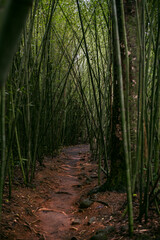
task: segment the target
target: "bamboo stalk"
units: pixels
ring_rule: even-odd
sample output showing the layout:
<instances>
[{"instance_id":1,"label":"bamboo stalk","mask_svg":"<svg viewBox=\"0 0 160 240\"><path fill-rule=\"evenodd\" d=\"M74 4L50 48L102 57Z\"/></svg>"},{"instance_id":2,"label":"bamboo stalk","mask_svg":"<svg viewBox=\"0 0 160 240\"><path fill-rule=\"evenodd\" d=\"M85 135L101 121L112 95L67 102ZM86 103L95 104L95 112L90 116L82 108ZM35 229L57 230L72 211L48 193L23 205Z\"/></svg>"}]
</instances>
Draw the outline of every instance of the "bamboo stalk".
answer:
<instances>
[{"instance_id":1,"label":"bamboo stalk","mask_svg":"<svg viewBox=\"0 0 160 240\"><path fill-rule=\"evenodd\" d=\"M119 83L120 93L121 113L122 121L123 141L124 145L124 150L126 166L126 170L127 186L127 190L128 206L129 226L129 233L131 237L133 234L133 214L132 197L131 178L130 170L129 155L128 145L127 126L125 110L124 94L123 90L123 86L122 67L121 59L120 46L119 35L118 28L117 11L116 4L115 0L112 1L113 5L113 14L114 34L116 41L116 47L118 66L117 64L118 69L118 73L119 79L118 78Z\"/></svg>"},{"instance_id":2,"label":"bamboo stalk","mask_svg":"<svg viewBox=\"0 0 160 240\"><path fill-rule=\"evenodd\" d=\"M3 84L1 92L1 132L2 136L1 140L2 144L1 148L2 148L1 154L1 158L0 175L0 221L1 223L2 208L2 204L3 192L5 176L6 160L6 142L5 125L5 87Z\"/></svg>"}]
</instances>

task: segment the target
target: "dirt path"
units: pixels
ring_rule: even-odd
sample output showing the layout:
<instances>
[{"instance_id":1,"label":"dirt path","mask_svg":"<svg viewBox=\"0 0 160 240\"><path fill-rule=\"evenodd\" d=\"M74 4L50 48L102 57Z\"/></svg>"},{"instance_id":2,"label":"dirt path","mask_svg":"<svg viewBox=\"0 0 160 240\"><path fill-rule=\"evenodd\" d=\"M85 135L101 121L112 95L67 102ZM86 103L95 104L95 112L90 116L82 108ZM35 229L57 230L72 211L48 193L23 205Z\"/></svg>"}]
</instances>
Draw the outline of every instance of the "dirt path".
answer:
<instances>
[{"instance_id":1,"label":"dirt path","mask_svg":"<svg viewBox=\"0 0 160 240\"><path fill-rule=\"evenodd\" d=\"M21 173L18 169L16 170L12 190L12 199L8 201L8 183L6 182L3 207L2 224L0 231L0 240L9 240L88 240L97 233L100 233L91 239L124 240L129 240L128 233L128 216L122 217L126 206L126 193L110 192L99 192L89 197L87 193L96 186L98 182L97 173L97 163L93 161L90 155L88 145L79 145L65 148L57 157L46 157L44 160L44 166L37 166L36 173L36 177L32 185L28 188L23 185ZM135 234L132 240L153 239L160 239L159 217L151 210L148 223L142 222L141 224L137 221L138 211L138 198L134 198ZM81 203L88 199L92 200L92 204L85 208L80 207ZM105 182L106 178L102 172L101 177L101 183ZM101 237L104 232L105 237Z\"/></svg>"},{"instance_id":2,"label":"dirt path","mask_svg":"<svg viewBox=\"0 0 160 240\"><path fill-rule=\"evenodd\" d=\"M47 240L66 240L66 236L71 225L71 219L73 218L74 208L74 204L79 198L79 193L78 186L80 186L80 181L78 177L80 170L78 163L81 158L81 154L86 154L89 150L89 145L80 145L78 146L70 147L63 150L66 158L65 163L61 165L62 172L57 175L57 179L60 185L58 191L52 193L51 199L44 202L38 212L39 218L41 221L41 226Z\"/></svg>"}]
</instances>

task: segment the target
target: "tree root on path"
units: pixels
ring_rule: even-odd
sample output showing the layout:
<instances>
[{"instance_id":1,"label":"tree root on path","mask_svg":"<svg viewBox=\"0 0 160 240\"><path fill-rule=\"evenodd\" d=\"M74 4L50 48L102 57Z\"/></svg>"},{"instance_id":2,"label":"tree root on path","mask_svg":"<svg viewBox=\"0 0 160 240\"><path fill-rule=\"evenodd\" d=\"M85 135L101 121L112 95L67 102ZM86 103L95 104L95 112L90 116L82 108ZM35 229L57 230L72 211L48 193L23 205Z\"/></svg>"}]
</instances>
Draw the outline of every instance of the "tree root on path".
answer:
<instances>
[{"instance_id":1,"label":"tree root on path","mask_svg":"<svg viewBox=\"0 0 160 240\"><path fill-rule=\"evenodd\" d=\"M87 196L88 194L88 196L91 195L95 194L99 192L105 192L107 189L107 182L106 182L100 186L97 186L88 192Z\"/></svg>"},{"instance_id":2,"label":"tree root on path","mask_svg":"<svg viewBox=\"0 0 160 240\"><path fill-rule=\"evenodd\" d=\"M38 232L31 226L32 222L31 224L26 221L25 222L23 225L29 228L30 231L35 233L38 237L41 237L41 239L46 240L46 239L45 235Z\"/></svg>"},{"instance_id":3,"label":"tree root on path","mask_svg":"<svg viewBox=\"0 0 160 240\"><path fill-rule=\"evenodd\" d=\"M43 208L39 208L41 209L38 209L38 211L51 212L55 212L64 214L66 217L67 215L64 211L60 211L53 209Z\"/></svg>"},{"instance_id":4,"label":"tree root on path","mask_svg":"<svg viewBox=\"0 0 160 240\"><path fill-rule=\"evenodd\" d=\"M106 206L110 207L108 203L100 200L96 200L96 202L94 199L94 202L100 203Z\"/></svg>"}]
</instances>

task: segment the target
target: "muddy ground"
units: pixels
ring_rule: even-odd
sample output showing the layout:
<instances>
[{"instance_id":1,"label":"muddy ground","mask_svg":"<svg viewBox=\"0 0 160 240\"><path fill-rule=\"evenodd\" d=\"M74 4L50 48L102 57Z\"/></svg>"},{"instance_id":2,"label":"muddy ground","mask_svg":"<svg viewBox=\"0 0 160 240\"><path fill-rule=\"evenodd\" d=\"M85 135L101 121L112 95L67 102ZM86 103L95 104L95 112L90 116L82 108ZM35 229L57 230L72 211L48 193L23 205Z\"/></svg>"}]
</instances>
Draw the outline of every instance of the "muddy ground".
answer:
<instances>
[{"instance_id":1,"label":"muddy ground","mask_svg":"<svg viewBox=\"0 0 160 240\"><path fill-rule=\"evenodd\" d=\"M94 188L98 184L97 169L97 163L91 159L88 145L79 145L71 147L67 147L63 149L59 156L52 158L47 156L44 160L44 166L37 166L36 178L31 186L27 187L22 184L21 176L17 177L13 184L12 199L8 201L8 187L6 182L4 198L3 210L0 239L21 240L35 240L39 239L54 240L82 240L97 239L101 240L106 239L112 240L129 239L128 234L128 227L127 216L122 217L126 206L126 193L109 192L101 193L97 193L91 196L87 195L90 190ZM160 240L160 219L156 212L154 206L149 213L149 220L146 225L144 221L140 224L137 219L138 213L138 196L134 200L135 232L133 239L153 239ZM105 177L103 173L100 180L103 184ZM103 235L105 230L105 238ZM93 237L98 232L95 237Z\"/></svg>"}]
</instances>

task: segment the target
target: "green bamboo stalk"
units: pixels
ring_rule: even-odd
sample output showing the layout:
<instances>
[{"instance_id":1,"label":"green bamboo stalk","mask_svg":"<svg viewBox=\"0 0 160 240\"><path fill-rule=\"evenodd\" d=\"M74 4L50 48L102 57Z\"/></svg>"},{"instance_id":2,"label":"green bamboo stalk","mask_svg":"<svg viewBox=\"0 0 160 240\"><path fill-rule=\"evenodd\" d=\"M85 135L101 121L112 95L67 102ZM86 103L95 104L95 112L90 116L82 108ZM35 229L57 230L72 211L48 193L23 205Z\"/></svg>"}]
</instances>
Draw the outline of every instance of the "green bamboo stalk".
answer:
<instances>
[{"instance_id":1,"label":"green bamboo stalk","mask_svg":"<svg viewBox=\"0 0 160 240\"><path fill-rule=\"evenodd\" d=\"M136 18L137 22L138 44L138 48L140 49L140 53L139 70L139 76L138 95L138 111L137 130L137 134L136 153L136 159L135 168L133 176L133 194L135 190L135 186L138 170L140 170L140 210L139 216L141 215L142 203L142 199L143 177L143 159L141 156L141 155L143 151L143 143L142 134L143 128L142 119L141 114L142 116L142 93L141 95L142 89L142 73L141 68L142 56L141 51L142 53L142 44L140 24L139 10L138 6L138 2L136 0ZM140 169L139 168L140 165Z\"/></svg>"},{"instance_id":2,"label":"green bamboo stalk","mask_svg":"<svg viewBox=\"0 0 160 240\"><path fill-rule=\"evenodd\" d=\"M156 75L158 60L159 47L160 37L160 23L158 26L158 30L156 42L155 56L154 61L154 65L152 81L152 86L151 103L151 107L150 124L149 141L149 153L147 167L147 181L145 193L145 218L146 222L148 218L149 198L148 194L149 190L149 186L151 170L150 165L152 160L154 143L155 131L155 110L156 90L155 92L156 86ZM159 20L160 18L160 13L159 15Z\"/></svg>"},{"instance_id":3,"label":"green bamboo stalk","mask_svg":"<svg viewBox=\"0 0 160 240\"><path fill-rule=\"evenodd\" d=\"M95 36L96 52L96 56L97 68L98 74L97 78L98 78L97 84L98 88L98 98L99 102L98 103L99 107L99 111L101 124L102 126L102 101L101 97L102 99L101 92L101 83L100 68L99 57L98 44L98 40L97 25L96 12L96 8L95 11L94 18L95 32ZM102 164L101 162L102 150L101 148L103 145L103 142L99 142L99 146L98 163L98 184L100 185L101 168L101 164ZM107 157L108 156L105 156L105 160ZM106 153L108 151L105 151L105 152ZM100 139L99 141L101 141ZM104 143L106 145L105 142ZM105 147L106 150L106 146ZM104 139L104 136L103 137Z\"/></svg>"},{"instance_id":4,"label":"green bamboo stalk","mask_svg":"<svg viewBox=\"0 0 160 240\"><path fill-rule=\"evenodd\" d=\"M40 77L38 77L38 85L39 107L37 117L37 121L35 133L35 138L33 152L32 166L31 173L30 181L32 181L35 175L36 161L36 159L38 151L38 146L40 130L40 124L42 111L43 93L43 83L40 82ZM51 21L56 8L56 3L58 2L53 1L51 6L49 18L46 26L45 33L43 37L43 42L41 54L40 60L38 68L38 72L37 75L39 76L41 71L41 67L43 59L44 59L47 42L47 40L48 40L51 27Z\"/></svg>"},{"instance_id":5,"label":"green bamboo stalk","mask_svg":"<svg viewBox=\"0 0 160 240\"><path fill-rule=\"evenodd\" d=\"M30 45L31 44L27 43L27 38L26 27L24 30L24 47L25 65L24 67L25 71L24 76L26 87L26 99L27 97L26 106L26 119L25 117L26 125L27 143L27 158L26 169L27 167L26 176L26 180L28 183L28 178L30 166L31 160L31 125L30 102L30 95L29 78L29 70L30 72L29 65L29 59ZM30 35L30 39L28 39L28 43L29 42L31 38L31 34L28 35Z\"/></svg>"},{"instance_id":6,"label":"green bamboo stalk","mask_svg":"<svg viewBox=\"0 0 160 240\"><path fill-rule=\"evenodd\" d=\"M140 146L138 146L138 150L142 150L140 151L139 151L137 156L140 157L140 201L139 216L139 220L141 221L143 209L143 190L144 176L144 172L143 168L146 161L147 156L144 156L147 154L144 154L145 149L144 144L147 137L145 133L146 132L145 115L145 90L144 92L145 86L145 3L143 0L139 8L141 11L141 15L140 13L141 19L137 16L139 26L138 26L141 31L141 35L138 36L140 40L139 39L140 45L140 56L139 75L139 109L140 113L139 120L139 127L138 131L139 137L139 142ZM138 5L137 7L137 12L138 10Z\"/></svg>"},{"instance_id":7,"label":"green bamboo stalk","mask_svg":"<svg viewBox=\"0 0 160 240\"><path fill-rule=\"evenodd\" d=\"M79 2L80 1L76 0L77 4L77 5L79 16L81 26L83 37L85 48L85 53L87 61L88 67L88 69L89 73L92 86L93 94L96 108L97 116L99 123L100 131L101 135L101 139L103 146L104 150L105 164L106 170L108 174L109 168L108 170L107 153L106 145L104 141L104 135L102 125L101 118L99 110L97 101L96 92L93 79L92 70L90 61L89 56L87 44L85 34L82 18L81 13L80 4L79 6Z\"/></svg>"},{"instance_id":8,"label":"green bamboo stalk","mask_svg":"<svg viewBox=\"0 0 160 240\"><path fill-rule=\"evenodd\" d=\"M130 169L129 156L128 143L127 126L125 110L124 94L123 90L123 86L122 67L121 58L120 47L119 34L118 27L117 12L116 1L114 0L112 1L113 13L113 21L115 40L117 41L115 41L117 56L118 66L117 64L118 70L120 94L121 109L122 125L123 136L124 150L126 166L126 170L127 186L127 190L128 206L129 226L129 233L131 237L133 234L133 215L132 196L131 178Z\"/></svg>"},{"instance_id":9,"label":"green bamboo stalk","mask_svg":"<svg viewBox=\"0 0 160 240\"><path fill-rule=\"evenodd\" d=\"M158 65L157 74L158 72L157 76L158 76L157 82L156 101L156 114L155 118L157 134L156 138L157 140L156 139L155 154L155 174L159 173L158 172L159 165L160 161L159 157L160 151L160 65ZM158 61L160 62L160 57ZM160 56L160 55L160 54L158 54L159 56ZM160 50L158 51L160 52Z\"/></svg>"},{"instance_id":10,"label":"green bamboo stalk","mask_svg":"<svg viewBox=\"0 0 160 240\"><path fill-rule=\"evenodd\" d=\"M125 51L126 71L126 77L125 81L126 87L125 101L126 111L127 131L128 139L128 146L129 156L130 168L130 172L132 172L131 152L131 145L130 128L130 124L129 107L129 87L130 83L129 70L129 59L128 50L127 35L126 31L125 20L124 7L123 0L120 0L120 4L122 15L121 13L122 27L123 37L124 41Z\"/></svg>"},{"instance_id":11,"label":"green bamboo stalk","mask_svg":"<svg viewBox=\"0 0 160 240\"><path fill-rule=\"evenodd\" d=\"M27 183L29 180L29 175L30 167L32 159L31 149L32 141L31 119L30 100L31 102L30 95L30 77L31 79L30 71L31 71L29 62L31 54L31 45L33 29L35 21L35 17L38 5L38 0L36 0L34 5L33 12L31 10L30 14L29 23L29 27L28 38L27 35L27 26L25 27L24 32L24 49L25 63L24 61L25 67L24 65L25 71L24 76L26 87L27 102L26 105L26 124L27 144L27 154L26 173L26 177Z\"/></svg>"},{"instance_id":12,"label":"green bamboo stalk","mask_svg":"<svg viewBox=\"0 0 160 240\"><path fill-rule=\"evenodd\" d=\"M77 88L80 95L81 96L84 107L85 113L85 117L87 129L91 145L92 147L91 134L89 130L89 126L93 126L92 125L96 126L96 125L92 111L90 107L86 96L84 92L84 90L82 86L80 74L80 70L79 72L79 76L78 77L76 72L73 67L72 69L73 75L73 81ZM61 49L63 49L66 58L70 65L72 61L72 60L69 54L69 52L66 47L66 46L63 45L63 41L60 37L57 31L55 31L55 26L53 29L55 33L57 39ZM76 84L75 79L77 79L77 83ZM92 121L91 122L90 115L92 119ZM90 123L87 122L89 121ZM95 136L95 131L94 134ZM86 29L87 31L87 28ZM90 94L90 91L89 92Z\"/></svg>"},{"instance_id":13,"label":"green bamboo stalk","mask_svg":"<svg viewBox=\"0 0 160 240\"><path fill-rule=\"evenodd\" d=\"M18 155L19 159L22 172L23 178L25 184L27 183L26 178L25 169L24 171L23 161L21 153L21 149L18 133L17 127L15 124L15 134L17 147ZM13 119L15 119L15 108L13 98L13 94L11 90L11 99L12 109Z\"/></svg>"},{"instance_id":14,"label":"green bamboo stalk","mask_svg":"<svg viewBox=\"0 0 160 240\"><path fill-rule=\"evenodd\" d=\"M3 84L1 92L1 132L2 136L1 140L2 144L1 149L2 149L1 154L1 158L0 175L0 220L1 222L2 208L3 191L4 186L5 176L6 160L6 141L5 124L5 87Z\"/></svg>"}]
</instances>

